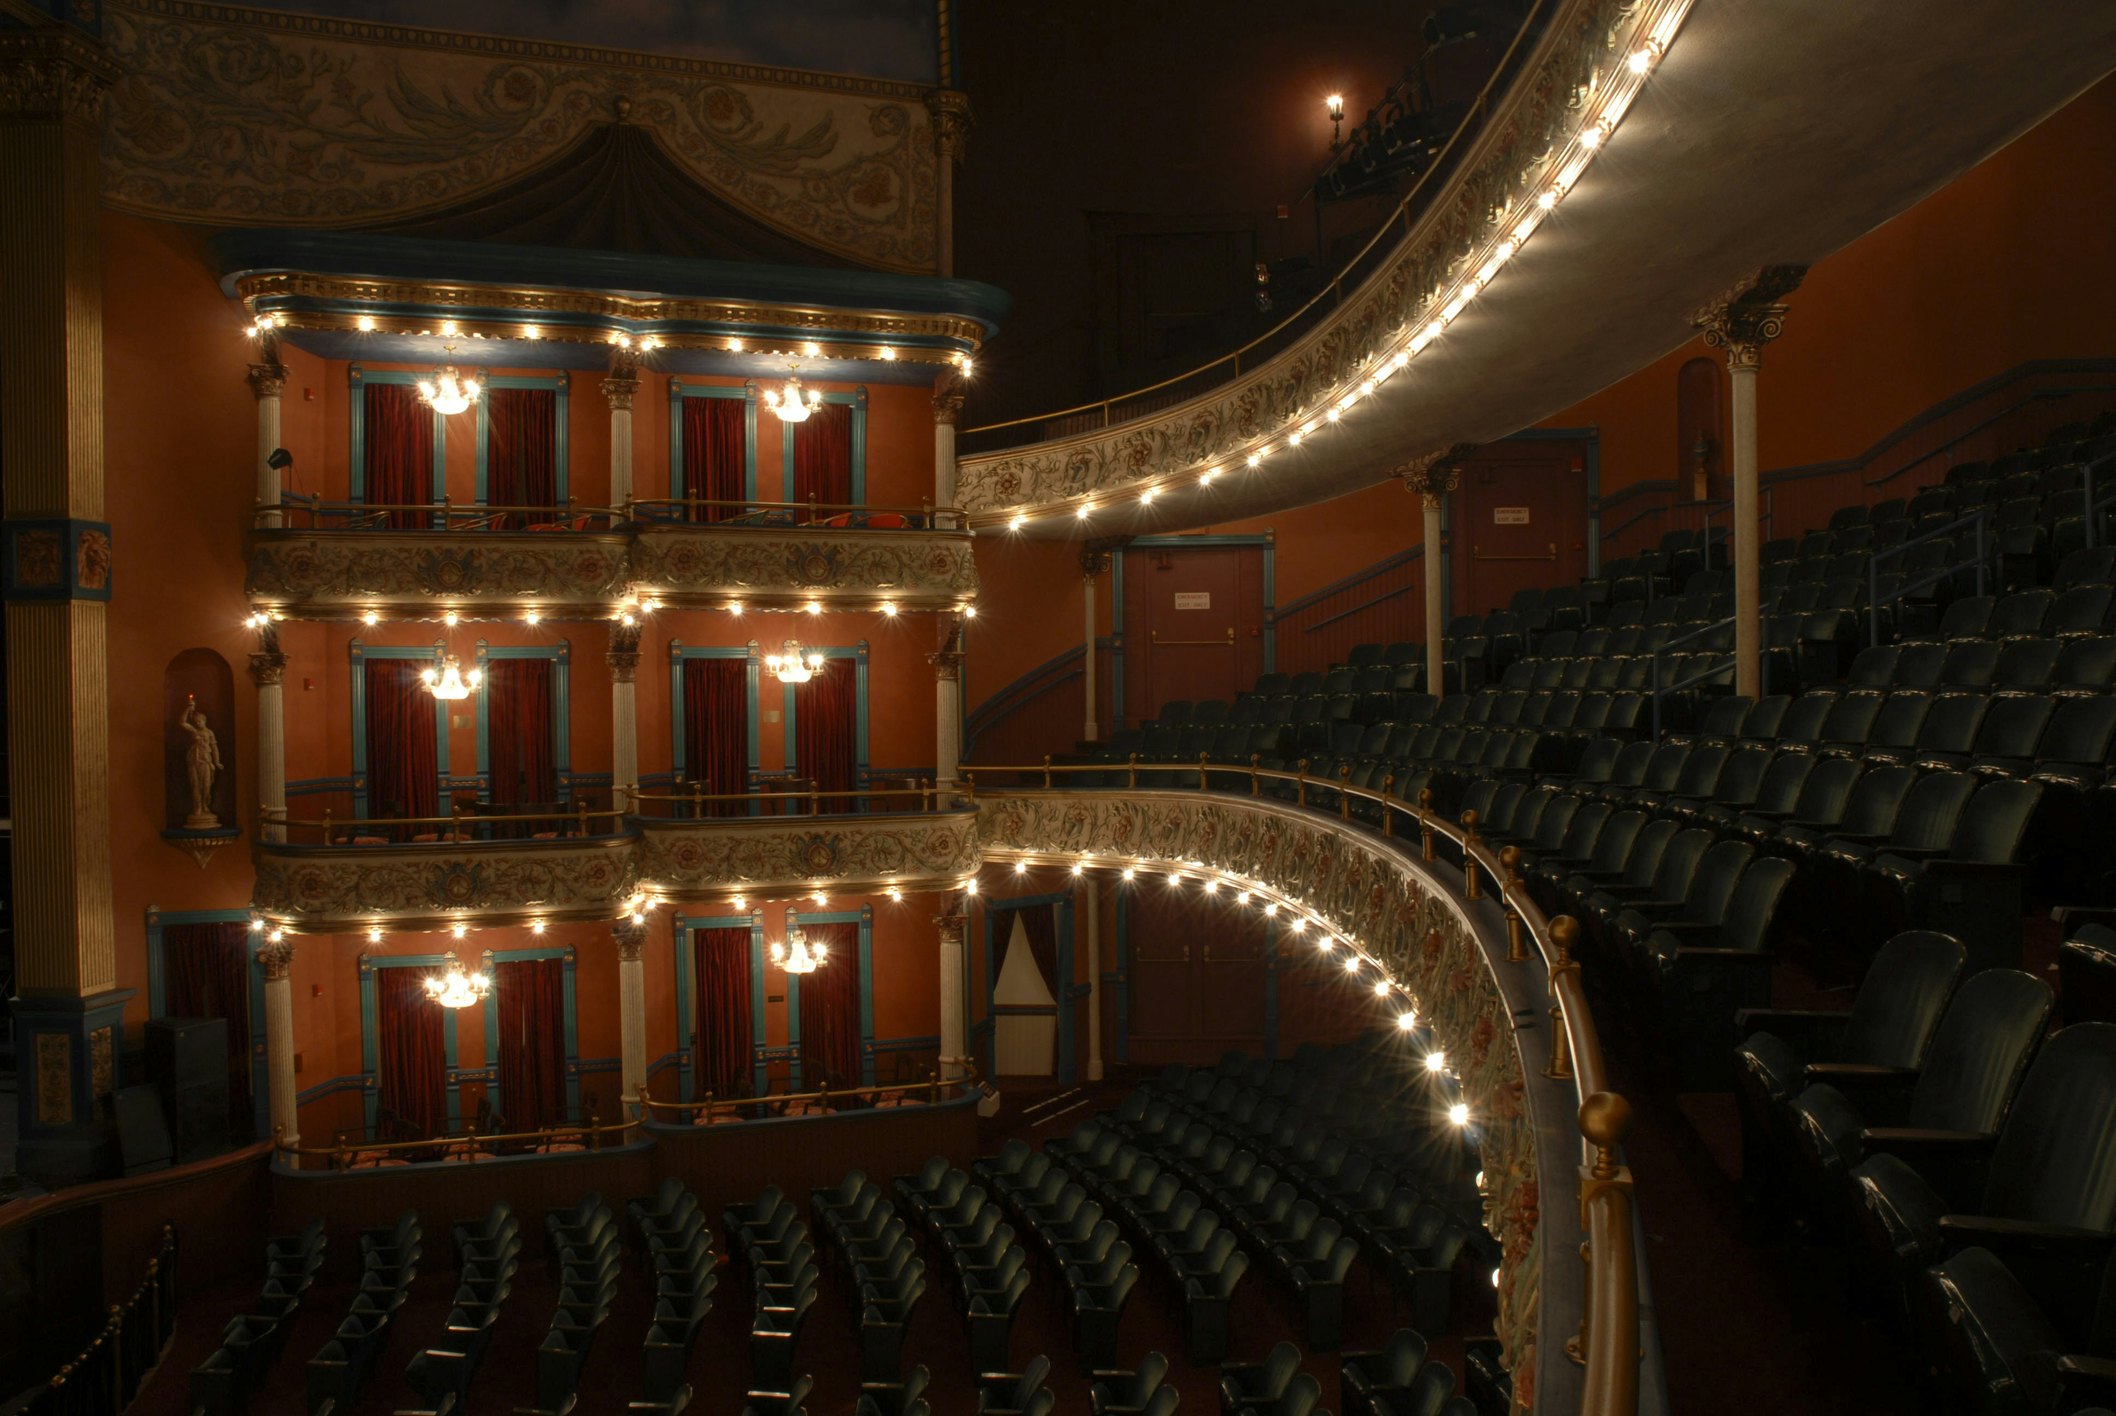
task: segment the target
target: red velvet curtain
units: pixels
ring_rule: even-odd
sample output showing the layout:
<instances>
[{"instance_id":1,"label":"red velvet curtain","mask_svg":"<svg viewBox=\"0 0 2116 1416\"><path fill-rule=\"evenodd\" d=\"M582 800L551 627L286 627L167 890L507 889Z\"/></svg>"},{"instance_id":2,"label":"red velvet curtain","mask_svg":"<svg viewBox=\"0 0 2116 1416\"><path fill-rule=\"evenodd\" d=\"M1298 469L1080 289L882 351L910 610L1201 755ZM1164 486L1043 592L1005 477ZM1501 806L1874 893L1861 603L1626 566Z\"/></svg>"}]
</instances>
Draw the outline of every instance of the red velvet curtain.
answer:
<instances>
[{"instance_id":1,"label":"red velvet curtain","mask_svg":"<svg viewBox=\"0 0 2116 1416\"><path fill-rule=\"evenodd\" d=\"M734 658L692 658L684 661L686 779L706 795L747 793L749 711L746 660ZM733 802L709 803L703 808L708 815L738 815L747 812L746 803Z\"/></svg>"},{"instance_id":2,"label":"red velvet curtain","mask_svg":"<svg viewBox=\"0 0 2116 1416\"><path fill-rule=\"evenodd\" d=\"M375 817L429 817L438 815L439 791L435 701L420 678L423 661L379 658L365 661L367 776L368 813Z\"/></svg>"},{"instance_id":3,"label":"red velvet curtain","mask_svg":"<svg viewBox=\"0 0 2116 1416\"><path fill-rule=\"evenodd\" d=\"M688 397L683 400L682 435L682 493L686 498L740 503L746 501L747 419L744 398ZM688 519L696 521L723 521L742 514L738 506L692 509Z\"/></svg>"},{"instance_id":4,"label":"red velvet curtain","mask_svg":"<svg viewBox=\"0 0 2116 1416\"><path fill-rule=\"evenodd\" d=\"M852 469L851 442L853 406L847 404L826 402L814 410L807 421L792 428L794 442L794 499L804 504L812 500L825 506L849 504L852 500Z\"/></svg>"},{"instance_id":5,"label":"red velvet curtain","mask_svg":"<svg viewBox=\"0 0 2116 1416\"><path fill-rule=\"evenodd\" d=\"M371 382L363 386L364 500L369 504L423 506L433 505L434 415L410 384ZM430 522L427 514L401 510L387 514L387 525L398 528L424 527Z\"/></svg>"},{"instance_id":6,"label":"red velvet curtain","mask_svg":"<svg viewBox=\"0 0 2116 1416\"><path fill-rule=\"evenodd\" d=\"M850 792L858 786L857 747L857 670L852 660L826 659L826 668L795 689L795 769L800 776L814 781L818 792ZM824 812L856 811L858 800L844 797L822 801Z\"/></svg>"},{"instance_id":7,"label":"red velvet curtain","mask_svg":"<svg viewBox=\"0 0 2116 1416\"><path fill-rule=\"evenodd\" d=\"M552 508L557 506L557 392L552 389L491 388L483 394L487 431L486 464L486 504ZM497 524L512 528L555 520L555 513L542 515L506 514Z\"/></svg>"},{"instance_id":8,"label":"red velvet curtain","mask_svg":"<svg viewBox=\"0 0 2116 1416\"><path fill-rule=\"evenodd\" d=\"M722 1098L750 1095L754 1091L751 934L747 928L712 928L692 931L692 964L696 987L695 1046L694 1063L696 1092Z\"/></svg>"},{"instance_id":9,"label":"red velvet curtain","mask_svg":"<svg viewBox=\"0 0 2116 1416\"><path fill-rule=\"evenodd\" d=\"M1056 906L1049 903L1017 910L1036 967L1054 999L1062 1005L1064 1000L1057 968L1057 935Z\"/></svg>"},{"instance_id":10,"label":"red velvet curtain","mask_svg":"<svg viewBox=\"0 0 2116 1416\"><path fill-rule=\"evenodd\" d=\"M251 967L250 930L240 921L166 925L162 933L165 987L165 1016L173 1018L222 1018L227 1024L227 1070L231 1132L246 1137L254 1126L253 1108L249 990Z\"/></svg>"},{"instance_id":11,"label":"red velvet curtain","mask_svg":"<svg viewBox=\"0 0 2116 1416\"><path fill-rule=\"evenodd\" d=\"M430 1000L424 990L424 969L401 965L376 969L379 1105L401 1117L427 1136L443 1134L447 1125L446 1066L441 1005Z\"/></svg>"},{"instance_id":12,"label":"red velvet curtain","mask_svg":"<svg viewBox=\"0 0 2116 1416\"><path fill-rule=\"evenodd\" d=\"M828 947L828 962L799 980L800 1049L803 1090L813 1090L827 1084L833 1090L849 1089L862 1084L858 936L857 924L800 925L812 946L819 941Z\"/></svg>"},{"instance_id":13,"label":"red velvet curtain","mask_svg":"<svg viewBox=\"0 0 2116 1416\"><path fill-rule=\"evenodd\" d=\"M555 804L560 799L555 760L555 724L551 659L489 659L487 666L488 763L490 800L497 807L535 807Z\"/></svg>"},{"instance_id":14,"label":"red velvet curtain","mask_svg":"<svg viewBox=\"0 0 2116 1416\"><path fill-rule=\"evenodd\" d=\"M567 1122L563 959L504 960L495 966L494 981L497 1021L499 1107L511 1130L529 1130Z\"/></svg>"}]
</instances>

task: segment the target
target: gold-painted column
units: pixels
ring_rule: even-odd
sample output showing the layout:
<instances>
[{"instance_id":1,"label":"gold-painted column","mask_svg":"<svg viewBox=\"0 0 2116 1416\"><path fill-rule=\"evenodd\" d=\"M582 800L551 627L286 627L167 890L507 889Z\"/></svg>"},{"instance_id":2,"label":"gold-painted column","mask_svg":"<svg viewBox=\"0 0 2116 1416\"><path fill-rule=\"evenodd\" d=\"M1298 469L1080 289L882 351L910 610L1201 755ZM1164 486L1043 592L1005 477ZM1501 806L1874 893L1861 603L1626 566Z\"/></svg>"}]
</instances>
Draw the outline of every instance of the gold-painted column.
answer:
<instances>
[{"instance_id":1,"label":"gold-painted column","mask_svg":"<svg viewBox=\"0 0 2116 1416\"><path fill-rule=\"evenodd\" d=\"M1761 534L1755 386L1763 346L1782 333L1786 307L1783 302L1800 284L1808 268L1795 265L1767 266L1692 318L1708 345L1725 350L1731 379L1731 453L1736 693L1754 698L1762 694L1761 652L1760 567Z\"/></svg>"},{"instance_id":2,"label":"gold-painted column","mask_svg":"<svg viewBox=\"0 0 2116 1416\"><path fill-rule=\"evenodd\" d=\"M926 102L932 120L936 152L936 274L950 277L954 272L953 245L953 172L962 155L971 116L968 95L958 90L938 89L927 93Z\"/></svg>"},{"instance_id":3,"label":"gold-painted column","mask_svg":"<svg viewBox=\"0 0 2116 1416\"><path fill-rule=\"evenodd\" d=\"M80 1179L108 1168L114 1153L97 1102L113 1088L116 1036L127 991L115 989L106 617L112 574L104 489L100 146L104 95L118 73L99 44L53 23L36 29L0 30L0 310L0 475L6 520L7 683L15 890L16 1015L22 1052L20 1170L39 1179Z\"/></svg>"}]
</instances>

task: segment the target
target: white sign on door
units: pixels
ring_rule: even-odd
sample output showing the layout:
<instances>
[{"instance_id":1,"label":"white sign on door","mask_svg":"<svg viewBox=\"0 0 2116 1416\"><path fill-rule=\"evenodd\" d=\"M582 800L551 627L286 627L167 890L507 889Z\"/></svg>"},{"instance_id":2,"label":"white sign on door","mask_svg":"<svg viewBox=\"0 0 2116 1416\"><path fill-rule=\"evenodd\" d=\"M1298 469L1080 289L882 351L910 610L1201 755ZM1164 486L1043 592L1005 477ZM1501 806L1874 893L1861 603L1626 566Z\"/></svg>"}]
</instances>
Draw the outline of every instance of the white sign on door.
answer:
<instances>
[{"instance_id":1,"label":"white sign on door","mask_svg":"<svg viewBox=\"0 0 2116 1416\"><path fill-rule=\"evenodd\" d=\"M1530 524L1530 507L1494 507L1494 524L1524 526Z\"/></svg>"},{"instance_id":2,"label":"white sign on door","mask_svg":"<svg viewBox=\"0 0 2116 1416\"><path fill-rule=\"evenodd\" d=\"M1178 610L1206 610L1211 608L1211 592L1175 592L1174 597L1174 608Z\"/></svg>"}]
</instances>

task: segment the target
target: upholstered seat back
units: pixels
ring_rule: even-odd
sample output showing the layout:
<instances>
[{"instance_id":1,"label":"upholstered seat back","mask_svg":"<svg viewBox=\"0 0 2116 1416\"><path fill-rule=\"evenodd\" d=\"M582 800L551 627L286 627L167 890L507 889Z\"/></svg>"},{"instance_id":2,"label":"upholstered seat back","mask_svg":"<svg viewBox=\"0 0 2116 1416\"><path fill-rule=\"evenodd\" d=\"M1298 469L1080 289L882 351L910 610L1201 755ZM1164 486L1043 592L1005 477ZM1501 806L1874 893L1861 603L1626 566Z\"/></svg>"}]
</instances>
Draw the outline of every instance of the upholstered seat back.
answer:
<instances>
[{"instance_id":1,"label":"upholstered seat back","mask_svg":"<svg viewBox=\"0 0 2116 1416\"><path fill-rule=\"evenodd\" d=\"M1958 940L1937 931L1913 930L1897 934L1879 949L1856 999L1844 1032L1841 1060L1857 1064L1914 1068L1922 1062L1942 1014L1960 982L1966 953Z\"/></svg>"},{"instance_id":2,"label":"upholstered seat back","mask_svg":"<svg viewBox=\"0 0 2116 1416\"><path fill-rule=\"evenodd\" d=\"M1976 778L1965 773L1934 772L1916 780L1902 796L1889 837L1889 845L1917 850L1942 848L1951 840L1962 812L1976 788ZM1907 773L1911 769L1893 769Z\"/></svg>"},{"instance_id":3,"label":"upholstered seat back","mask_svg":"<svg viewBox=\"0 0 2116 1416\"><path fill-rule=\"evenodd\" d=\"M1963 812L1952 835L1948 854L1951 859L1996 864L2010 863L2016 857L2043 789L2032 782L2001 780L1986 784Z\"/></svg>"},{"instance_id":4,"label":"upholstered seat back","mask_svg":"<svg viewBox=\"0 0 2116 1416\"><path fill-rule=\"evenodd\" d=\"M2059 1031L2042 1049L2023 1082L1994 1154L1983 1209L1987 1215L2093 1230L2116 1229L2116 1024L2090 1021Z\"/></svg>"},{"instance_id":5,"label":"upholstered seat back","mask_svg":"<svg viewBox=\"0 0 2116 1416\"><path fill-rule=\"evenodd\" d=\"M1912 1127L1983 1133L1996 1132L2051 1014L2053 999L2049 985L2019 970L1994 969L1972 976L1957 989L1935 1032L1911 1100L1906 1121Z\"/></svg>"}]
</instances>

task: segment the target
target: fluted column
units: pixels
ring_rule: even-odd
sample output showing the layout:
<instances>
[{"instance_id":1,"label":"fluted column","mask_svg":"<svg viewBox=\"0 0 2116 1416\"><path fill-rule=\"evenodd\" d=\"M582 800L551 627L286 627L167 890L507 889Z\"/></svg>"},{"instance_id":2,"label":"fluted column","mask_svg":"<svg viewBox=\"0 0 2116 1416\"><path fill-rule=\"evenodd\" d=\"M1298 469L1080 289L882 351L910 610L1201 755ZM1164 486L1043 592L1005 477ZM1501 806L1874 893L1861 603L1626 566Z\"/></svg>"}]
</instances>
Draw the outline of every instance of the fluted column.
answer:
<instances>
[{"instance_id":1,"label":"fluted column","mask_svg":"<svg viewBox=\"0 0 2116 1416\"><path fill-rule=\"evenodd\" d=\"M1083 739L1088 742L1098 741L1097 604L1097 577L1108 565L1109 553L1098 549L1081 551L1080 560L1083 576L1084 649L1083 672L1084 696ZM1113 715L1121 719L1121 706L1113 706Z\"/></svg>"},{"instance_id":2,"label":"fluted column","mask_svg":"<svg viewBox=\"0 0 2116 1416\"><path fill-rule=\"evenodd\" d=\"M1424 619L1426 644L1426 691L1437 696L1444 692L1445 566L1442 551L1446 497L1459 487L1461 464L1475 449L1473 444L1458 444L1443 452L1427 454L1403 465L1397 472L1408 491L1420 496L1423 514Z\"/></svg>"},{"instance_id":3,"label":"fluted column","mask_svg":"<svg viewBox=\"0 0 2116 1416\"><path fill-rule=\"evenodd\" d=\"M633 473L633 404L638 385L636 366L628 361L613 363L611 374L600 384L609 407L609 500L612 507L623 508L634 494Z\"/></svg>"},{"instance_id":4,"label":"fluted column","mask_svg":"<svg viewBox=\"0 0 2116 1416\"><path fill-rule=\"evenodd\" d=\"M619 962L619 987L621 1046L621 1084L626 1105L635 1105L641 1089L647 1082L646 1010L643 953L646 937L646 927L626 919L612 925L612 931Z\"/></svg>"},{"instance_id":5,"label":"fluted column","mask_svg":"<svg viewBox=\"0 0 2116 1416\"><path fill-rule=\"evenodd\" d=\"M612 693L612 738L613 806L626 805L638 785L637 731L635 682L639 656L640 627L637 623L627 624L620 621L612 624L607 659L611 671Z\"/></svg>"},{"instance_id":6,"label":"fluted column","mask_svg":"<svg viewBox=\"0 0 2116 1416\"><path fill-rule=\"evenodd\" d=\"M966 382L960 369L949 368L935 382L932 403L934 422L934 499L936 507L954 507L958 489L958 467L956 449L956 428L963 407Z\"/></svg>"},{"instance_id":7,"label":"fluted column","mask_svg":"<svg viewBox=\"0 0 2116 1416\"><path fill-rule=\"evenodd\" d=\"M931 116L936 148L936 274L948 277L954 273L952 204L954 168L961 159L970 122L970 106L967 94L955 89L938 89L927 93L926 102Z\"/></svg>"},{"instance_id":8,"label":"fluted column","mask_svg":"<svg viewBox=\"0 0 2116 1416\"><path fill-rule=\"evenodd\" d=\"M1760 581L1760 493L1757 453L1756 384L1763 346L1782 332L1786 307L1782 302L1803 281L1806 266L1767 266L1693 318L1708 345L1725 350L1731 379L1731 451L1736 693L1753 698L1762 695Z\"/></svg>"},{"instance_id":9,"label":"fluted column","mask_svg":"<svg viewBox=\"0 0 2116 1416\"><path fill-rule=\"evenodd\" d=\"M287 660L278 643L276 627L267 619L258 630L258 648L249 655L249 671L257 690L256 780L260 813L257 828L259 840L276 844L285 838L283 825L286 807L285 743L282 681Z\"/></svg>"},{"instance_id":10,"label":"fluted column","mask_svg":"<svg viewBox=\"0 0 2116 1416\"><path fill-rule=\"evenodd\" d=\"M289 372L279 361L277 339L268 334L260 339L260 361L249 364L247 379L256 399L258 437L257 470L257 502L261 511L257 525L280 526L281 481L279 469L271 464L271 454L281 446L281 418L282 396Z\"/></svg>"},{"instance_id":11,"label":"fluted column","mask_svg":"<svg viewBox=\"0 0 2116 1416\"><path fill-rule=\"evenodd\" d=\"M264 975L268 1101L270 1126L283 1145L298 1145L298 1095L294 1065L293 1014L290 974L294 945L281 939L258 945L257 955Z\"/></svg>"},{"instance_id":12,"label":"fluted column","mask_svg":"<svg viewBox=\"0 0 2116 1416\"><path fill-rule=\"evenodd\" d=\"M953 911L934 917L939 931L939 1052L942 1061L942 1076L949 1079L963 1074L958 1060L966 1056L965 975L965 940L967 921L965 914Z\"/></svg>"},{"instance_id":13,"label":"fluted column","mask_svg":"<svg viewBox=\"0 0 2116 1416\"><path fill-rule=\"evenodd\" d=\"M117 1151L101 1105L114 1089L124 991L116 986L106 614L113 583L112 538L105 516L101 146L103 97L119 71L98 43L63 25L0 28L0 279L0 478L9 547L5 584L8 725L15 893L14 942L20 1119L19 1170L43 1182L85 1179L112 1166ZM151 567L142 566L134 594L152 595Z\"/></svg>"},{"instance_id":14,"label":"fluted column","mask_svg":"<svg viewBox=\"0 0 2116 1416\"><path fill-rule=\"evenodd\" d=\"M1101 917L1099 879L1091 872L1084 876L1087 968L1089 993L1086 1080L1096 1083L1104 1078L1102 1047L1102 977L1100 939Z\"/></svg>"},{"instance_id":15,"label":"fluted column","mask_svg":"<svg viewBox=\"0 0 2116 1416\"><path fill-rule=\"evenodd\" d=\"M960 672L963 660L963 623L959 618L947 621L941 648L927 656L935 670L936 708L935 785L947 789L958 778L961 746L961 726Z\"/></svg>"}]
</instances>

